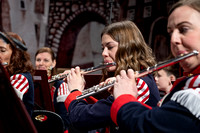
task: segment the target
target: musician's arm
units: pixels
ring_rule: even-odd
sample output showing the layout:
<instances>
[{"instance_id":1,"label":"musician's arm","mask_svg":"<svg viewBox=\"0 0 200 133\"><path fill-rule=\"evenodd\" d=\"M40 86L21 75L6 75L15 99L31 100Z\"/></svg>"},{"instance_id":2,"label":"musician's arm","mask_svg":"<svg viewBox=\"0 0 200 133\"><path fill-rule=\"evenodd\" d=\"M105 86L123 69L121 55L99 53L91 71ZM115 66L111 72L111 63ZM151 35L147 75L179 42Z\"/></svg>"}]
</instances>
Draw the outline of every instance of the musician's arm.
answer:
<instances>
[{"instance_id":1,"label":"musician's arm","mask_svg":"<svg viewBox=\"0 0 200 133\"><path fill-rule=\"evenodd\" d=\"M78 100L73 100L69 103L68 108L68 109L70 120L75 128L83 130L91 130L101 128L110 125L111 121L112 122L110 118L110 108L113 101L113 97L110 97L106 99L102 99L98 101L94 104L89 104L84 100L76 101ZM67 98L68 101L68 98L73 94L70 94ZM77 93L79 92L77 91L76 91ZM74 91L73 93L75 93ZM65 103L66 105L66 102Z\"/></svg>"},{"instance_id":2,"label":"musician's arm","mask_svg":"<svg viewBox=\"0 0 200 133\"><path fill-rule=\"evenodd\" d=\"M125 132L133 132L148 133L167 132L181 132L180 130L176 131L176 129L182 129L182 132L192 132L198 128L196 127L192 127L188 128L188 125L192 125L190 123L195 122L193 121L198 121L195 117L191 115L189 111L184 107L177 103L173 101L168 102L160 108L156 107L152 109L151 109L147 106L138 102L137 101L133 96L127 95L122 95L115 100L111 108L111 117L114 122ZM198 124L199 126L199 121Z\"/></svg>"},{"instance_id":3,"label":"musician's arm","mask_svg":"<svg viewBox=\"0 0 200 133\"><path fill-rule=\"evenodd\" d=\"M64 81L60 80L61 81L56 81L54 85L56 89L54 96L54 104L55 112L60 115L63 120L65 127L65 129L66 131L69 127L70 126L69 115L64 103L64 102L69 94L69 92L67 88L67 84Z\"/></svg>"},{"instance_id":4,"label":"musician's arm","mask_svg":"<svg viewBox=\"0 0 200 133\"><path fill-rule=\"evenodd\" d=\"M12 75L10 78L11 84L13 87L16 93L21 100L22 100L24 94L28 91L29 87L29 83L28 80L24 75L20 74L14 74L16 75Z\"/></svg>"},{"instance_id":5,"label":"musician's arm","mask_svg":"<svg viewBox=\"0 0 200 133\"><path fill-rule=\"evenodd\" d=\"M32 77L30 73L19 73L21 74L16 74L11 76L10 78L11 84L12 85L14 89L17 94L17 95L23 102L26 107L27 110L30 115L32 115L34 103L34 87Z\"/></svg>"},{"instance_id":6,"label":"musician's arm","mask_svg":"<svg viewBox=\"0 0 200 133\"><path fill-rule=\"evenodd\" d=\"M199 132L200 128L199 115L198 110L200 110L200 107L198 103L200 97L199 94L199 90L197 86L199 81L197 77L192 78L185 83L184 89L187 90L183 90L177 89L180 91L173 93L172 97L168 100L160 107L151 108L144 104L138 102L134 94L128 93L133 88L127 85L127 83L134 83L134 76L128 76L124 73L125 74L121 74L122 77L117 78L117 84L115 84L114 92L118 90L123 88L123 90L120 95L115 96L115 100L111 108L111 117L114 122L119 125L120 129L124 130L126 132L137 132L144 133L153 132L151 133L158 132ZM122 86L126 86L124 89ZM196 124L190 124L194 122ZM188 125L190 125L189 127L188 129Z\"/></svg>"}]
</instances>

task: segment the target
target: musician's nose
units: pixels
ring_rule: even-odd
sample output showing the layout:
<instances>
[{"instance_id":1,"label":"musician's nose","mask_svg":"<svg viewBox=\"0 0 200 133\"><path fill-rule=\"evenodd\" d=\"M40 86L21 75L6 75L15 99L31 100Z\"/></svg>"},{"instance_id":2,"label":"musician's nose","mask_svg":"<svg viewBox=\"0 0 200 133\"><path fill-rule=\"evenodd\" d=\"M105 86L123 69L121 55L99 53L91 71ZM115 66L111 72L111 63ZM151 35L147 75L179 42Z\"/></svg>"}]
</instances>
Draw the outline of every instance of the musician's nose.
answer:
<instances>
[{"instance_id":1,"label":"musician's nose","mask_svg":"<svg viewBox=\"0 0 200 133\"><path fill-rule=\"evenodd\" d=\"M109 56L108 55L108 49L109 48L105 47L102 52L102 56L105 57Z\"/></svg>"},{"instance_id":2,"label":"musician's nose","mask_svg":"<svg viewBox=\"0 0 200 133\"><path fill-rule=\"evenodd\" d=\"M181 44L181 35L178 30L175 30L171 35L170 44L172 45L176 45Z\"/></svg>"},{"instance_id":3,"label":"musician's nose","mask_svg":"<svg viewBox=\"0 0 200 133\"><path fill-rule=\"evenodd\" d=\"M37 63L40 65L44 65L44 60L43 62L42 60Z\"/></svg>"},{"instance_id":4,"label":"musician's nose","mask_svg":"<svg viewBox=\"0 0 200 133\"><path fill-rule=\"evenodd\" d=\"M154 80L157 81L158 81L158 77L156 76L154 76Z\"/></svg>"}]
</instances>

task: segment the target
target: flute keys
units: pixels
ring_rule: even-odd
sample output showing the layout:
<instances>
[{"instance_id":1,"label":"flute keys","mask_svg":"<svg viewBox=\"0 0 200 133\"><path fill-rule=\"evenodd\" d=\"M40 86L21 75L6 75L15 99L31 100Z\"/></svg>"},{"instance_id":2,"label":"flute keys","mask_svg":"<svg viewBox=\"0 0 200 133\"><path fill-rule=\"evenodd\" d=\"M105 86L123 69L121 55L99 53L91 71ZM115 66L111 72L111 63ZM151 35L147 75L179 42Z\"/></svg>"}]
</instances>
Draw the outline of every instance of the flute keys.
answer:
<instances>
[{"instance_id":1,"label":"flute keys","mask_svg":"<svg viewBox=\"0 0 200 133\"><path fill-rule=\"evenodd\" d=\"M94 92L98 92L99 86L97 84L94 88Z\"/></svg>"}]
</instances>

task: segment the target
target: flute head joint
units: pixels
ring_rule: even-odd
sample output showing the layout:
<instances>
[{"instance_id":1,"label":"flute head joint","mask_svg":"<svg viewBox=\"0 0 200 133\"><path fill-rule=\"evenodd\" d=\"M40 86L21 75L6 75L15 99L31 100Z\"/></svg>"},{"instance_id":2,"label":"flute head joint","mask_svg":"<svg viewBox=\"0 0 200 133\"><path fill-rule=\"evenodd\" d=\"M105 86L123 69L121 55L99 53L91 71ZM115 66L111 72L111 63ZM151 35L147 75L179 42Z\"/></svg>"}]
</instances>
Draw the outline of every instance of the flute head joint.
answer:
<instances>
[{"instance_id":1,"label":"flute head joint","mask_svg":"<svg viewBox=\"0 0 200 133\"><path fill-rule=\"evenodd\" d=\"M193 50L193 52L196 56L197 55L200 53L196 50Z\"/></svg>"}]
</instances>

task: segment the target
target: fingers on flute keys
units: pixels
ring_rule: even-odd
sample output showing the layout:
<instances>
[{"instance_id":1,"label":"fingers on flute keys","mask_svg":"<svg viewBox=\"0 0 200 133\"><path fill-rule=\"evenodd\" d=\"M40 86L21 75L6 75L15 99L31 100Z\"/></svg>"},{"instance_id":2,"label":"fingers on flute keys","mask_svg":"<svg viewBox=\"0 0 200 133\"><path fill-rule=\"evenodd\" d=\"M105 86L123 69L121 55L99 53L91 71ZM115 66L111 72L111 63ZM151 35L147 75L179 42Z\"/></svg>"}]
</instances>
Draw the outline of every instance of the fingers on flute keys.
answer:
<instances>
[{"instance_id":1,"label":"fingers on flute keys","mask_svg":"<svg viewBox=\"0 0 200 133\"><path fill-rule=\"evenodd\" d=\"M134 94L137 94L136 79L134 71L131 69L130 69L126 72L125 70L121 70L120 73L121 74L116 76L116 81L115 83L113 92L114 98L116 98L121 95L124 94L130 94L134 96L138 96Z\"/></svg>"}]
</instances>

